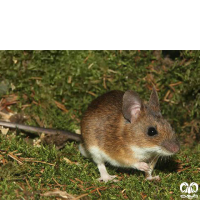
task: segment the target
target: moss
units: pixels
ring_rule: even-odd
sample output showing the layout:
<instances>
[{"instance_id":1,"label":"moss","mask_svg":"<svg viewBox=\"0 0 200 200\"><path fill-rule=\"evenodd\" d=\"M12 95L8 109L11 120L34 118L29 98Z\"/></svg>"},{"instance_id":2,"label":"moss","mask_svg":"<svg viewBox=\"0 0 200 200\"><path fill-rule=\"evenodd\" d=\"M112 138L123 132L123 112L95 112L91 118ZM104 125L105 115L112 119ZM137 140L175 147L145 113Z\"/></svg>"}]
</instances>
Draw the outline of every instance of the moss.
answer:
<instances>
[{"instance_id":1,"label":"moss","mask_svg":"<svg viewBox=\"0 0 200 200\"><path fill-rule=\"evenodd\" d=\"M78 151L77 143L67 143L64 149L59 151L54 147L43 146L39 148L26 144L27 136L18 131L18 136L14 136L10 133L6 136L0 136L0 166L1 174L0 193L1 199L32 198L38 199L41 193L58 188L71 194L77 195L89 193L86 197L93 199L163 199L163 195L168 199L180 199L180 183L185 182L193 182L200 183L199 168L199 156L200 152L198 142L200 138L199 122L200 96L200 51L181 51L170 58L165 55L171 52L164 53L157 51L0 51L0 76L1 80L0 97L5 99L4 95L17 95L17 101L9 108L19 113L25 113L29 118L26 123L33 125L39 125L74 131L78 129L82 115L90 101L100 94L110 90L136 90L144 100L148 100L153 82L159 91L162 114L170 121L182 141L182 151L170 160L160 162L154 172L162 177L160 182L149 182L145 180L142 172L131 170L117 169L111 166L107 167L110 174L117 174L121 181L116 183L100 183L96 181L99 175L96 165L88 159L83 158ZM9 156L10 151L18 158L34 158L29 161L22 159L23 165ZM67 163L64 159L66 156L73 164ZM171 168L171 163L177 167ZM190 143L190 149L186 145ZM53 199L46 197L43 199Z\"/></svg>"}]
</instances>

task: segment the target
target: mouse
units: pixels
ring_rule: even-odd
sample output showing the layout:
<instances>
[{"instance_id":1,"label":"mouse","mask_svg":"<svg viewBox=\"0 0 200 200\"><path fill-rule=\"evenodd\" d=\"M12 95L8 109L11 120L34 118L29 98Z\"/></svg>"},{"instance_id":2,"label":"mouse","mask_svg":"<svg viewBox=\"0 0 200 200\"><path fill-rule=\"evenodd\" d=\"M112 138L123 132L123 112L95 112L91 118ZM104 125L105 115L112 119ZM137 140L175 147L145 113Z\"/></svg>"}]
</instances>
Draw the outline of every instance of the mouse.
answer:
<instances>
[{"instance_id":1,"label":"mouse","mask_svg":"<svg viewBox=\"0 0 200 200\"><path fill-rule=\"evenodd\" d=\"M0 125L11 128L15 128L29 131L42 132L50 134L62 134L67 135L68 139L79 142L79 150L84 157L91 158L96 164L100 174L100 178L97 180L106 182L111 181L117 181L117 176L108 174L105 164L108 163L113 166L125 168L133 168L144 172L146 180L160 180L160 176L153 176L152 173L159 158L165 156L170 156L176 153L180 150L180 145L174 130L172 128L166 119L164 119L161 113L158 95L154 86L153 88L148 102L146 103L140 98L137 92L130 90L126 91L126 92L115 90L108 92L94 99L89 105L81 121L81 135L66 131L51 129L37 127L0 121Z\"/></svg>"}]
</instances>

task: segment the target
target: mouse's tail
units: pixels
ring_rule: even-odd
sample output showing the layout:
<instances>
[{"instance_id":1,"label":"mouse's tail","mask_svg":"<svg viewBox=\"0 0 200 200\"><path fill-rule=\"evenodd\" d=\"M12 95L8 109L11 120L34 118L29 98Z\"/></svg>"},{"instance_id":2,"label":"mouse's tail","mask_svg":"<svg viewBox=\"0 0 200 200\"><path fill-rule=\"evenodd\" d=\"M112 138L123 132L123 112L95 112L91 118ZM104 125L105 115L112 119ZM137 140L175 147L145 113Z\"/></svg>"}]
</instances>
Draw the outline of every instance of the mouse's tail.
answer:
<instances>
[{"instance_id":1,"label":"mouse's tail","mask_svg":"<svg viewBox=\"0 0 200 200\"><path fill-rule=\"evenodd\" d=\"M63 134L67 136L69 140L78 141L76 142L81 142L81 135L68 131L52 129L48 128L44 128L32 126L20 124L10 122L0 121L0 125L5 127L17 129L27 131L35 132L39 133L41 133L39 132L44 133L52 135L61 134L61 135Z\"/></svg>"}]
</instances>

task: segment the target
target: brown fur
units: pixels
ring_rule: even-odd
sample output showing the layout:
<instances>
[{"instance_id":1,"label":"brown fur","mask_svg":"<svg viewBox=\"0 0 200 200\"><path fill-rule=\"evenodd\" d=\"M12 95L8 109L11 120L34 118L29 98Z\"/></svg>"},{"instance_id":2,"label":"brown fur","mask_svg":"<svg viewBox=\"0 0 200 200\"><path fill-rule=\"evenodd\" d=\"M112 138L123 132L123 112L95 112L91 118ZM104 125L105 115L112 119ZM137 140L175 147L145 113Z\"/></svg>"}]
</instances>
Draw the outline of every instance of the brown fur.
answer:
<instances>
[{"instance_id":1,"label":"brown fur","mask_svg":"<svg viewBox=\"0 0 200 200\"><path fill-rule=\"evenodd\" d=\"M123 165L128 165L132 163L138 161L132 156L130 156L131 151L130 146L133 145L143 148L147 147L162 146L164 140L175 141L174 133L171 127L167 121L162 118L159 107L158 97L156 91L152 92L148 105L142 105L141 111L137 120L132 123L125 119L123 113L122 114L123 98L124 92L118 91L111 91L99 97L92 102L89 106L82 120L81 124L81 128L82 136L85 148L88 149L93 146L97 146L101 150L105 152L111 158L119 162ZM147 134L148 129L151 125L157 128L159 134L157 136L149 137ZM165 149L167 149L168 143L165 144Z\"/></svg>"}]
</instances>

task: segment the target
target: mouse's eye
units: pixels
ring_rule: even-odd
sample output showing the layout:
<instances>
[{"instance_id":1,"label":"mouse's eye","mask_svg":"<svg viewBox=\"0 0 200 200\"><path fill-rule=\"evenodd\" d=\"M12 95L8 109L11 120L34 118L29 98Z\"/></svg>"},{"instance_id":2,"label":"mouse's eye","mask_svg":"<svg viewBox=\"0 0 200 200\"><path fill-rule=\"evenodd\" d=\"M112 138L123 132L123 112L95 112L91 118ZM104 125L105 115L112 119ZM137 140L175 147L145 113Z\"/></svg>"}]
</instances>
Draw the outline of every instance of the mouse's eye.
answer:
<instances>
[{"instance_id":1,"label":"mouse's eye","mask_svg":"<svg viewBox=\"0 0 200 200\"><path fill-rule=\"evenodd\" d=\"M147 134L149 135L147 136L153 136L158 134L157 130L153 127L149 127L148 130Z\"/></svg>"}]
</instances>

